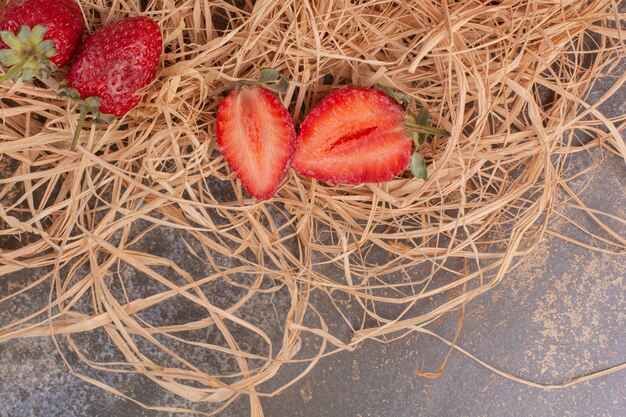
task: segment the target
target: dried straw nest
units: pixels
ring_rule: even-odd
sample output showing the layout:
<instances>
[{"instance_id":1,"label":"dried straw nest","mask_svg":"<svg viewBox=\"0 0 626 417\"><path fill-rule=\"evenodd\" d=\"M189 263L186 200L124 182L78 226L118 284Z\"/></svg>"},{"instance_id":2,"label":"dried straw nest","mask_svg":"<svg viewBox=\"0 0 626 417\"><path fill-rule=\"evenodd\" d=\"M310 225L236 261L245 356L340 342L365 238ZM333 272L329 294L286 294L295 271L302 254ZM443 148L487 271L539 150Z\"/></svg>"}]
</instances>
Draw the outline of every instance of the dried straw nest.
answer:
<instances>
[{"instance_id":1,"label":"dried straw nest","mask_svg":"<svg viewBox=\"0 0 626 417\"><path fill-rule=\"evenodd\" d=\"M151 0L147 2L88 0L80 4L91 29L130 15L146 14L161 23L166 47L162 67L137 109L110 126L85 126L77 152L68 147L79 114L69 102L56 96L63 72L44 82L1 84L0 177L0 282L14 280L0 296L0 309L26 304L28 312L0 323L0 341L51 334L94 372L73 370L84 379L123 396L97 379L98 372L137 373L190 401L213 404L206 413L217 412L242 394L249 396L253 416L262 414L258 396L275 394L291 382L268 392L259 386L290 362L302 364L301 378L324 355L353 348L366 339L386 340L424 329L425 325L495 286L541 239L556 201L557 188L569 189L562 174L569 155L598 146L626 158L626 148L619 134L625 120L608 120L597 107L625 81L623 74L609 93L591 106L584 96L598 77L610 75L625 52L616 3L611 0L537 0L295 1ZM426 182L407 175L388 183L351 186L318 183L290 173L274 199L260 205L246 196L216 147L213 123L217 104L210 91L237 78L255 78L261 67L275 67L294 81L283 100L298 123L326 93L345 83L368 85L379 83L407 93L433 114L436 125L453 133L450 138L438 138L421 148L429 164L430 177ZM96 333L119 353L114 359L89 355L83 336ZM277 302L275 318L255 315L257 304ZM317 351L300 353L302 337L317 339ZM614 252L624 251L625 241L618 233L609 234ZM346 326L329 326L325 301ZM168 308L185 310L184 316L146 314ZM39 304L31 294L43 286L49 296ZM29 269L32 280L16 282L14 273ZM168 242L186 248L183 252L163 249ZM584 146L577 138L582 134L590 139Z\"/></svg>"}]
</instances>

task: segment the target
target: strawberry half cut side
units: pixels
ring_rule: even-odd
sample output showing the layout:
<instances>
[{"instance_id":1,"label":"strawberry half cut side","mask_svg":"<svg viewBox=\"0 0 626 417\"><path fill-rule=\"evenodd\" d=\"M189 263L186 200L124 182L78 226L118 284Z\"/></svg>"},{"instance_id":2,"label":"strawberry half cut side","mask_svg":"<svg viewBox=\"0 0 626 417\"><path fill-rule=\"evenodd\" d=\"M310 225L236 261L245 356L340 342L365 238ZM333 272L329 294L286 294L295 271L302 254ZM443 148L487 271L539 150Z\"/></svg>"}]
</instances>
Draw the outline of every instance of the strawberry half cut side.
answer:
<instances>
[{"instance_id":1,"label":"strawberry half cut side","mask_svg":"<svg viewBox=\"0 0 626 417\"><path fill-rule=\"evenodd\" d=\"M296 133L292 119L288 111L276 95L264 87L257 85L242 85L230 92L226 98L222 100L217 110L216 127L217 142L232 171L237 175L246 191L253 197L259 200L267 200L275 194L287 171L295 150Z\"/></svg>"},{"instance_id":2,"label":"strawberry half cut side","mask_svg":"<svg viewBox=\"0 0 626 417\"><path fill-rule=\"evenodd\" d=\"M371 183L388 181L400 174L406 169L410 161L413 142L404 125L405 111L396 101L384 92L367 88L350 86L341 89L331 94L321 101L307 117L302 125L297 140L297 147L292 166L302 175L328 182L348 184Z\"/></svg>"}]
</instances>

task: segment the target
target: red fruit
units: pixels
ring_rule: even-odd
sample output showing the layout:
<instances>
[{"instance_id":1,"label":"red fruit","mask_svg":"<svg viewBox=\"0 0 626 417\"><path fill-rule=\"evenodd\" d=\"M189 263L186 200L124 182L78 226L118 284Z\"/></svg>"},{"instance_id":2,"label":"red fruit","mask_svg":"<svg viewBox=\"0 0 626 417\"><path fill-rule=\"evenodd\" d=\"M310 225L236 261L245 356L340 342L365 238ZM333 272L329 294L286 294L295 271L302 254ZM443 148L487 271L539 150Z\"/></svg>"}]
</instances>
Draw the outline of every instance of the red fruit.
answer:
<instances>
[{"instance_id":1,"label":"red fruit","mask_svg":"<svg viewBox=\"0 0 626 417\"><path fill-rule=\"evenodd\" d=\"M344 87L328 96L315 107L302 124L297 140L296 151L293 161L293 166L301 175L328 182L350 184L381 182L388 181L400 174L406 169L410 161L413 141L407 132L404 124L405 112L396 101L381 91L360 87Z\"/></svg>"},{"instance_id":2,"label":"red fruit","mask_svg":"<svg viewBox=\"0 0 626 417\"><path fill-rule=\"evenodd\" d=\"M90 97L96 97L100 99L99 109L101 113L117 116L123 116L141 101L137 91L149 84L155 76L162 50L162 38L159 27L154 21L146 17L132 17L110 24L89 35L81 46L70 68L68 75L68 86L77 90L81 98L86 100Z\"/></svg>"},{"instance_id":3,"label":"red fruit","mask_svg":"<svg viewBox=\"0 0 626 417\"><path fill-rule=\"evenodd\" d=\"M295 127L288 111L276 95L261 86L245 86L231 92L220 104L217 111L216 128L217 141L231 169L238 177L249 194L259 200L266 200L273 196L285 175L294 152L296 138Z\"/></svg>"},{"instance_id":4,"label":"red fruit","mask_svg":"<svg viewBox=\"0 0 626 417\"><path fill-rule=\"evenodd\" d=\"M5 67L11 67L16 69L10 78L15 78L24 74L26 79L31 75L41 75L41 71L55 69L50 64L60 67L67 63L80 43L85 28L83 16L80 8L74 0L9 0L6 6L0 13L0 31L4 32L0 44L1 55L0 60ZM19 32L20 28L28 28L30 33L15 37Z\"/></svg>"}]
</instances>

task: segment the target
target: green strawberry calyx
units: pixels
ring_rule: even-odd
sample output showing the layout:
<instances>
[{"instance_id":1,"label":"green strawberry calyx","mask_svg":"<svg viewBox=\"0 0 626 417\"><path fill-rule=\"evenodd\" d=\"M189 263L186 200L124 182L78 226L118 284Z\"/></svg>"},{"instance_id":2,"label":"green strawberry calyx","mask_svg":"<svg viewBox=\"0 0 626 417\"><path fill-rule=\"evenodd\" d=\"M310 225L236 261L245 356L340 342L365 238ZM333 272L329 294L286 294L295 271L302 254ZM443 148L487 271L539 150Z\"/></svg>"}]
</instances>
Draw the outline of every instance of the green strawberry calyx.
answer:
<instances>
[{"instance_id":1,"label":"green strawberry calyx","mask_svg":"<svg viewBox=\"0 0 626 417\"><path fill-rule=\"evenodd\" d=\"M423 180L427 180L428 176L426 162L421 154L416 150L425 143L429 136L450 136L449 132L432 127L430 114L427 110L423 108L416 114L411 113L408 109L412 102L412 100L408 95L377 83L374 88L386 94L396 101L405 111L404 125L408 135L413 139L414 145L414 152L411 159L410 166L412 172L414 176Z\"/></svg>"},{"instance_id":2,"label":"green strawberry calyx","mask_svg":"<svg viewBox=\"0 0 626 417\"><path fill-rule=\"evenodd\" d=\"M50 76L48 75L57 69L56 65L49 59L57 54L57 52L52 41L43 39L47 31L46 27L38 25L32 28L25 26L20 27L16 35L10 31L4 31L0 32L0 38L10 48L0 50L0 63L7 68L7 72L0 78L0 83L7 80L20 78L25 82L29 82L34 77Z\"/></svg>"},{"instance_id":3,"label":"green strawberry calyx","mask_svg":"<svg viewBox=\"0 0 626 417\"><path fill-rule=\"evenodd\" d=\"M288 78L284 77L274 68L262 68L259 73L259 78L256 80L242 80L221 87L216 89L212 92L211 96L215 96L247 86L260 86L277 94L285 94L289 87L289 82Z\"/></svg>"},{"instance_id":4,"label":"green strawberry calyx","mask_svg":"<svg viewBox=\"0 0 626 417\"><path fill-rule=\"evenodd\" d=\"M60 88L59 98L69 98L80 106L81 110L79 118L71 145L72 150L76 149L82 128L88 114L91 114L92 122L96 124L110 124L114 121L115 117L114 115L102 113L99 108L101 100L98 96L93 96L83 99L75 88L62 85Z\"/></svg>"}]
</instances>

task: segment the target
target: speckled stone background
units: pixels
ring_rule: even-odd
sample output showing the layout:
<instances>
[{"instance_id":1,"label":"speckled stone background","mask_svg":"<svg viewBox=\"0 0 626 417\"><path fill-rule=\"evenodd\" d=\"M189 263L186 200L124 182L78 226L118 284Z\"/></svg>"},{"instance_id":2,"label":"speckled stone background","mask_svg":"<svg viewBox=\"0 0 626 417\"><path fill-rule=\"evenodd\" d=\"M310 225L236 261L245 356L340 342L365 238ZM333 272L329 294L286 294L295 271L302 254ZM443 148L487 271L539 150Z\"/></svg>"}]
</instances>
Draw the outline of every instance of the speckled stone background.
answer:
<instances>
[{"instance_id":1,"label":"speckled stone background","mask_svg":"<svg viewBox=\"0 0 626 417\"><path fill-rule=\"evenodd\" d=\"M626 360L626 258L593 253L549 235L536 252L508 275L501 285L467 305L464 329L457 343L484 361L510 373L541 383L560 383L574 377L622 363ZM415 370L436 371L447 348L432 337L415 334L398 342L388 344L366 343L354 352L338 354L323 361L305 378L278 396L262 400L266 416L320 417L421 416L626 416L626 371L562 390L546 391L521 385L497 375L457 352L453 352L444 373L439 379L431 380L416 376ZM85 383L70 374L50 338L41 338L0 343L0 417L53 416L57 417L166 416L171 414L150 411ZM604 157L604 162L597 170L575 181L574 186L589 206L626 218L626 167L623 161L612 155L596 151L575 156L569 169L572 174L587 166L593 158ZM108 375L105 380L118 384L123 380L125 391L148 403L188 406L184 401L139 378ZM182 243L172 236L159 235L145 245L156 244L163 252L182 253ZM623 88L602 110L609 116L626 114L626 92ZM457 316L450 314L435 323L431 329L449 338L453 336ZM112 359L117 356L96 332L87 341L90 348ZM28 279L32 272L25 271L0 280L0 298L11 290L13 284ZM563 218L556 216L551 229L579 238L585 237ZM248 402L243 398L221 413L221 417L247 416ZM258 302L254 305L260 318L275 314L272 302ZM561 212L596 231L581 212L560 208ZM610 79L597 85L589 100L597 99L610 86ZM183 317L189 313L183 307L154 313ZM5 322L16 312L2 304L0 311L0 322ZM47 291L43 289L36 297L47 298ZM69 354L68 359L74 366L79 362ZM268 391L279 382L273 381L265 387ZM608 222L619 231L620 224Z\"/></svg>"}]
</instances>

